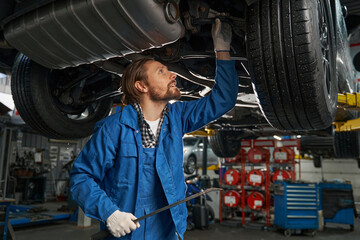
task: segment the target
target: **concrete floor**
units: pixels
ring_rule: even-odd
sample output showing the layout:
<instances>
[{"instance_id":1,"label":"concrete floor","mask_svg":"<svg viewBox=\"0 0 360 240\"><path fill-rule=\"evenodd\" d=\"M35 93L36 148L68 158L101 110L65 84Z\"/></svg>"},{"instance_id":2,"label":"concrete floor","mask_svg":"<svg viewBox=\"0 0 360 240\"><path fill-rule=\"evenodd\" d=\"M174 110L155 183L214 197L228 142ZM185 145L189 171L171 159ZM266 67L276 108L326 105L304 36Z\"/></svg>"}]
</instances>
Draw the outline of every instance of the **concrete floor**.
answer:
<instances>
[{"instance_id":1,"label":"concrete floor","mask_svg":"<svg viewBox=\"0 0 360 240\"><path fill-rule=\"evenodd\" d=\"M99 225L98 221L92 220L92 226L85 228L78 227L76 223L68 221L59 221L50 224L25 227L19 227L15 228L15 235L17 240L70 240L74 239L79 240L89 240L93 234L99 231ZM232 239L269 240L290 239L283 235L283 232L271 230L266 231L262 230L251 229L247 227L232 227L224 224L216 223L212 223L207 230L197 230L187 231L185 234L185 240L230 240ZM360 240L360 219L356 218L354 226L355 230L353 232L349 231L349 225L337 224L329 224L328 222L324 231L319 233L313 238L309 235L292 235L291 239L336 240L340 240L344 239L349 240ZM63 204L60 202L50 202L38 205L38 206L42 206L50 210L54 211ZM253 228L257 226L253 224Z\"/></svg>"},{"instance_id":2,"label":"concrete floor","mask_svg":"<svg viewBox=\"0 0 360 240\"><path fill-rule=\"evenodd\" d=\"M98 224L94 223L91 227L85 228L80 228L75 225L77 224L66 221L62 221L51 224L21 228L16 228L15 231L17 240L67 240L73 239L80 240L89 240L91 235L97 232L99 228ZM228 240L233 239L270 240L289 239L280 232L257 230L240 227L231 227L222 225L218 223L215 223L210 225L209 229L205 230L196 230L185 232L185 240ZM291 236L291 239L303 239L326 240L338 240L342 239L351 240L360 240L360 220L356 218L355 229L353 232L349 232L349 225L331 224L327 224L327 228L323 232L319 232L314 238L308 235L295 235Z\"/></svg>"}]
</instances>

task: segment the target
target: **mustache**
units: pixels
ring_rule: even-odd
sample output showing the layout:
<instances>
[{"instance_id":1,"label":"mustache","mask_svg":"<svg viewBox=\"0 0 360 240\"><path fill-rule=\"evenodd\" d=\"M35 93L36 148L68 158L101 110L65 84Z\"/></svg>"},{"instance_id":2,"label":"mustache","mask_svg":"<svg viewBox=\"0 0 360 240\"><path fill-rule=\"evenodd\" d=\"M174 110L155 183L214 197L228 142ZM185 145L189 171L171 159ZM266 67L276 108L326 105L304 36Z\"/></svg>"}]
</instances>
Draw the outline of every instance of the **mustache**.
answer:
<instances>
[{"instance_id":1,"label":"mustache","mask_svg":"<svg viewBox=\"0 0 360 240\"><path fill-rule=\"evenodd\" d=\"M170 86L171 85L175 83L176 86L177 82L178 81L175 80L171 81L168 85L169 88Z\"/></svg>"}]
</instances>

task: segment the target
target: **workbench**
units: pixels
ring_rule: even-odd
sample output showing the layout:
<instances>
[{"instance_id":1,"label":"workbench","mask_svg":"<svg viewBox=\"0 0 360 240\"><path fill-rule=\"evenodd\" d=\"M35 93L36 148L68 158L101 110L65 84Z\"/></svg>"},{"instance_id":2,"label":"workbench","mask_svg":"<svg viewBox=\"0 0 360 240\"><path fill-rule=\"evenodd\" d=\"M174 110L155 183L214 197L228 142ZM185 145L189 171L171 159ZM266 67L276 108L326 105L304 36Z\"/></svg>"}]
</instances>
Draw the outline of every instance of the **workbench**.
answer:
<instances>
[{"instance_id":1,"label":"workbench","mask_svg":"<svg viewBox=\"0 0 360 240\"><path fill-rule=\"evenodd\" d=\"M1 199L0 200L0 206L5 206L5 215L3 224L0 222L0 226L3 225L3 229L4 227L3 234L3 238L1 239L6 240L7 238L7 233L9 229L11 235L14 236L14 233L11 225L9 221L10 209L10 205L15 202L15 199L3 198Z\"/></svg>"}]
</instances>

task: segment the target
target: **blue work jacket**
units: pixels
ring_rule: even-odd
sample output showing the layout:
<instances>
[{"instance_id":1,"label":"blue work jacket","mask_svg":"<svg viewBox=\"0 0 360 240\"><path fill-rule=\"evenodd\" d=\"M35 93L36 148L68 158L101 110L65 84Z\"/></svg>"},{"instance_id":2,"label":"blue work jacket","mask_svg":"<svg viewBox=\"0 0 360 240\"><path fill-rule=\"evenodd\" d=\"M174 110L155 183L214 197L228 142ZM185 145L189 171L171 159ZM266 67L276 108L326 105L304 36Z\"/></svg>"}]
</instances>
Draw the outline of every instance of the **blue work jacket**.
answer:
<instances>
[{"instance_id":1,"label":"blue work jacket","mask_svg":"<svg viewBox=\"0 0 360 240\"><path fill-rule=\"evenodd\" d=\"M93 135L77 158L70 173L70 186L73 199L78 203L88 217L97 219L104 223L111 214L116 210L133 213L136 217L137 196L139 196L141 178L143 170L144 153L136 110L129 105L124 107L122 111L106 118L97 123ZM169 205L185 198L186 187L183 170L183 145L182 138L184 134L197 130L212 121L220 117L233 108L236 102L238 85L238 78L234 65L234 61L217 60L217 66L215 84L210 94L198 100L185 102L177 102L168 105L170 111L165 115L156 149L156 169ZM169 209L177 231L182 239L186 228L187 211L185 203ZM127 235L124 239L131 239L131 235Z\"/></svg>"}]
</instances>

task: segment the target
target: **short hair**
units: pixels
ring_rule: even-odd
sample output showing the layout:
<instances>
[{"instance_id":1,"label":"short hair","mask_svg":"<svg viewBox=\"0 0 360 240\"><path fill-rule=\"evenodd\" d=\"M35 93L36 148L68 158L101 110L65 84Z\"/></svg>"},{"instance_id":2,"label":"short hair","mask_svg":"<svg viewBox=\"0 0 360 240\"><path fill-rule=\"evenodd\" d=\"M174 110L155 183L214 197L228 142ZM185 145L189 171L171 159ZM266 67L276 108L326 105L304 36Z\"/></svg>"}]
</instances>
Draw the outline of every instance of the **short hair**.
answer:
<instances>
[{"instance_id":1,"label":"short hair","mask_svg":"<svg viewBox=\"0 0 360 240\"><path fill-rule=\"evenodd\" d=\"M140 81L142 80L146 82L147 80L146 68L144 66L147 62L155 60L149 57L145 57L134 61L127 66L124 71L122 76L121 83L121 89L123 93L122 101L124 105L132 104L137 103L139 102L141 93L138 89L135 88L135 83L136 81Z\"/></svg>"}]
</instances>

